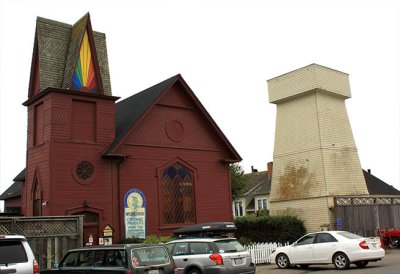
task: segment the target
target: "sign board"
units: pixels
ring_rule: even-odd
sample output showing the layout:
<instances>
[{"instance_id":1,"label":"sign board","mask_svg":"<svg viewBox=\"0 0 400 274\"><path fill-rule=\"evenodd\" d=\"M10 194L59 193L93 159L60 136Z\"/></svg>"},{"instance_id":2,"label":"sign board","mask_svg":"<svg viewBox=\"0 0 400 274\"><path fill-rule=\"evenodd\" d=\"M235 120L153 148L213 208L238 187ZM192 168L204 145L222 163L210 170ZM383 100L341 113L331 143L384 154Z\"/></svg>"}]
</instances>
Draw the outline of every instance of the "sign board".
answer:
<instances>
[{"instance_id":1,"label":"sign board","mask_svg":"<svg viewBox=\"0 0 400 274\"><path fill-rule=\"evenodd\" d=\"M103 233L104 237L112 237L113 235L113 230L111 226L107 225L103 230Z\"/></svg>"},{"instance_id":2,"label":"sign board","mask_svg":"<svg viewBox=\"0 0 400 274\"><path fill-rule=\"evenodd\" d=\"M124 212L125 234L125 238L130 238L135 237L145 239L146 237L146 233L145 229L146 225L146 200L144 194L140 190L136 189L131 189L125 194L124 199Z\"/></svg>"},{"instance_id":3,"label":"sign board","mask_svg":"<svg viewBox=\"0 0 400 274\"><path fill-rule=\"evenodd\" d=\"M341 219L339 218L337 218L337 226L338 230L341 230L342 224L341 223Z\"/></svg>"}]
</instances>

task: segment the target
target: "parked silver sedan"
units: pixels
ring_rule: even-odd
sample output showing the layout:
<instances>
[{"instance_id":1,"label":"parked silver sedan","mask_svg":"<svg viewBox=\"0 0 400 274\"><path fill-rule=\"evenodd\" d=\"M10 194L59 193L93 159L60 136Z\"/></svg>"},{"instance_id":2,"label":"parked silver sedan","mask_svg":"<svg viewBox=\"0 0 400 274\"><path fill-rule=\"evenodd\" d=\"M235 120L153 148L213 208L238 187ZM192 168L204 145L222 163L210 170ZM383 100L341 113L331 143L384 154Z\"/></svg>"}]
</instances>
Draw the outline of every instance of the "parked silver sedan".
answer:
<instances>
[{"instance_id":1,"label":"parked silver sedan","mask_svg":"<svg viewBox=\"0 0 400 274\"><path fill-rule=\"evenodd\" d=\"M309 265L316 264L334 264L336 269L347 269L352 262L359 267L365 267L369 262L381 260L385 256L385 252L381 245L379 238L367 238L345 231L325 231L321 232L311 233L302 237L291 245L277 248L271 255L271 261L276 263L279 268L288 268L292 265L299 265L306 269Z\"/></svg>"}]
</instances>

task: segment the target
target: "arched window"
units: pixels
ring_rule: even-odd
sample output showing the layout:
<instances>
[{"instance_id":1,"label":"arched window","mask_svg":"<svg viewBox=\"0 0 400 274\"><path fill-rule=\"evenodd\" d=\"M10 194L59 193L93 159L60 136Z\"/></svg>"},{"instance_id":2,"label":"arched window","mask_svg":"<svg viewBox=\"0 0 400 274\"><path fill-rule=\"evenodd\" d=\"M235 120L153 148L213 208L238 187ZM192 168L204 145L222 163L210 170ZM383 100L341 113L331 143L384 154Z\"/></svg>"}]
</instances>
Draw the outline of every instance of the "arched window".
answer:
<instances>
[{"instance_id":1,"label":"arched window","mask_svg":"<svg viewBox=\"0 0 400 274\"><path fill-rule=\"evenodd\" d=\"M41 203L42 205L41 196L41 192L38 180L36 179L35 179L33 191L33 216L41 216Z\"/></svg>"},{"instance_id":2,"label":"arched window","mask_svg":"<svg viewBox=\"0 0 400 274\"><path fill-rule=\"evenodd\" d=\"M178 163L176 163L164 169L162 180L162 199L163 221L164 224L191 224L195 222L194 205L193 178L192 172L190 170Z\"/></svg>"}]
</instances>

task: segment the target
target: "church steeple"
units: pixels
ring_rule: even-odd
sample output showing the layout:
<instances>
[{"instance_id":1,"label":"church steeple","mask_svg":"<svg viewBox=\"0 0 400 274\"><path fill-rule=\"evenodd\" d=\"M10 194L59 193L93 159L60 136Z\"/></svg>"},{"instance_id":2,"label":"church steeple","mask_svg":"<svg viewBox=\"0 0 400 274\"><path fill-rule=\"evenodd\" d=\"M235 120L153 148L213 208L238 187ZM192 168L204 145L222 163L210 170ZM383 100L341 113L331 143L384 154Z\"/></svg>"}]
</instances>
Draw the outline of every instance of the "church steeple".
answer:
<instances>
[{"instance_id":1,"label":"church steeple","mask_svg":"<svg viewBox=\"0 0 400 274\"><path fill-rule=\"evenodd\" d=\"M107 53L105 33L93 32L89 13L87 13L73 25L63 23L39 17L37 19L35 41L32 61L30 82L28 95L29 99L37 95L47 88L51 88L81 91L103 95L112 96Z\"/></svg>"}]
</instances>

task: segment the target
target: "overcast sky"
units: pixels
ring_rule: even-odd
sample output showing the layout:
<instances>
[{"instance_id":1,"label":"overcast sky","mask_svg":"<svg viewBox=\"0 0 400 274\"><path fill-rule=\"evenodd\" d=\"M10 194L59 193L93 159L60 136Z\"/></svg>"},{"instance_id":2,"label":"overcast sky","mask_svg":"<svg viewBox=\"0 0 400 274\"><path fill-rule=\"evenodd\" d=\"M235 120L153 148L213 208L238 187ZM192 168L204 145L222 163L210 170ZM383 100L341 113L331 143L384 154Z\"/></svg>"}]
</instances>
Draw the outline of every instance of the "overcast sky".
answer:
<instances>
[{"instance_id":1,"label":"overcast sky","mask_svg":"<svg viewBox=\"0 0 400 274\"><path fill-rule=\"evenodd\" d=\"M400 114L399 110L400 42L400 0L337 0L333 1L283 0L244 0L154 1L150 0L136 1L80 1L0 0L0 193L9 187L14 177L25 167L26 153L27 109L22 104L27 99L36 20L37 16L73 24L86 13L90 12L93 30L106 33L113 96L125 98L175 75L180 73L243 159L241 164L247 173L252 165L260 171L265 170L268 162L273 160L276 107L268 101L267 80L307 65L315 63L349 74L352 97L345 102L362 167L371 170L375 176L400 189L399 136Z\"/></svg>"}]
</instances>

